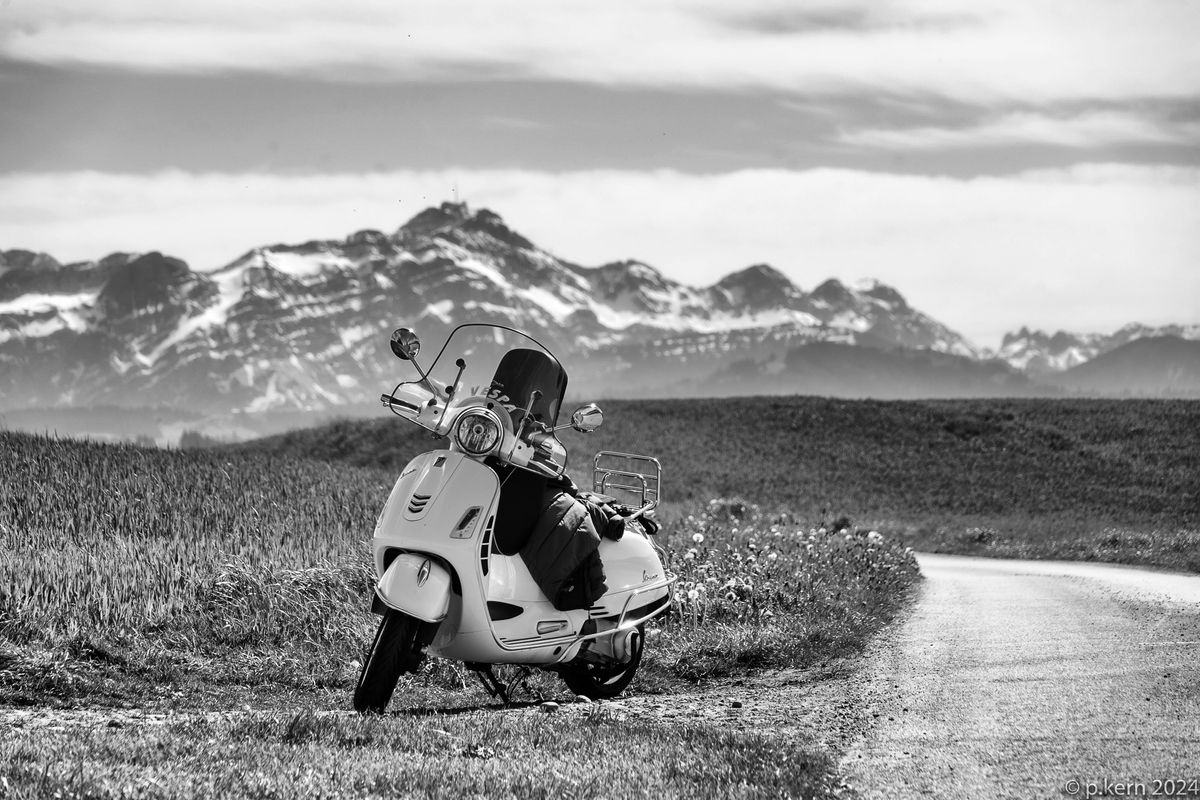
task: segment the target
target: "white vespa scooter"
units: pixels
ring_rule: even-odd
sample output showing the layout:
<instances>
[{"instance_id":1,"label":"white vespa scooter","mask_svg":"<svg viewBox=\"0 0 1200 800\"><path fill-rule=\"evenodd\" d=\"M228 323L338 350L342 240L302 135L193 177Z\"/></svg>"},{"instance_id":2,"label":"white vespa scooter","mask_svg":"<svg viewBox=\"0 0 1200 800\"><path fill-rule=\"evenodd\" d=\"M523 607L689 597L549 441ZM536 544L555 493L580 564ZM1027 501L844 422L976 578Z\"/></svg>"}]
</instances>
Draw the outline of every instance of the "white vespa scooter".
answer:
<instances>
[{"instance_id":1,"label":"white vespa scooter","mask_svg":"<svg viewBox=\"0 0 1200 800\"><path fill-rule=\"evenodd\" d=\"M421 345L415 333L402 327L392 334L391 347L395 356L413 363L421 379L400 384L381 401L398 415L449 441L449 447L416 456L402 471L376 524L372 546L378 579L372 611L383 616L353 695L355 710L382 713L402 673L415 671L425 653L461 662L478 673L489 693L508 702L508 691L534 667L558 672L572 691L595 699L616 696L629 685L641 661L645 623L669 609L673 580L647 533L658 531L652 513L658 502L662 468L654 458L620 453L599 453L594 461L592 501L608 502L627 523L620 540L602 539L598 549L607 590L588 607L560 611L540 589L520 553L542 511L547 484L564 476L567 452L554 433L569 426L584 434L598 428L604 416L594 403L575 410L568 425L555 425L566 386L566 372L550 351L530 336L502 325L468 324L454 329L427 372L416 361ZM506 687L497 680L490 667L502 664L521 665L520 676Z\"/></svg>"}]
</instances>

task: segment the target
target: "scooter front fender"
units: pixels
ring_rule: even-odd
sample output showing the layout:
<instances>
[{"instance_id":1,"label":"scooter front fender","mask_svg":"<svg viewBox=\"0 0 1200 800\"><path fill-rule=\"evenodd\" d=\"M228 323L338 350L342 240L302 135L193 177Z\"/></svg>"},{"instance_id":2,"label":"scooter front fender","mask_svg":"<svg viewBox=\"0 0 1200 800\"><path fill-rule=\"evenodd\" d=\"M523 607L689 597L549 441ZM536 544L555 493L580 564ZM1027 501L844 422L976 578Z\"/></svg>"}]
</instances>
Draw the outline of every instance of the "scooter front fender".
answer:
<instances>
[{"instance_id":1,"label":"scooter front fender","mask_svg":"<svg viewBox=\"0 0 1200 800\"><path fill-rule=\"evenodd\" d=\"M439 622L446 618L449 609L451 589L451 576L449 571L435 559L418 553L402 553L395 558L378 581L375 589L376 595L387 606L426 622Z\"/></svg>"}]
</instances>

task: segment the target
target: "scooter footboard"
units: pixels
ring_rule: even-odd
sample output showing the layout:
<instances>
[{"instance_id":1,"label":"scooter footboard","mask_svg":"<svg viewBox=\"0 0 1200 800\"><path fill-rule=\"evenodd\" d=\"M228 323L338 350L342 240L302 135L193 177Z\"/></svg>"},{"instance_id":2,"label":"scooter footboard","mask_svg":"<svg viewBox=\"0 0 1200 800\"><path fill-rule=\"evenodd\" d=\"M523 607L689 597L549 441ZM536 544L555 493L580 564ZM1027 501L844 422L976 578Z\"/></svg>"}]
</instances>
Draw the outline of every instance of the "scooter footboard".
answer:
<instances>
[{"instance_id":1,"label":"scooter footboard","mask_svg":"<svg viewBox=\"0 0 1200 800\"><path fill-rule=\"evenodd\" d=\"M677 581L678 576L671 574L660 580L631 592L625 601L614 625L575 639L572 646L558 659L559 663L570 661L579 651L578 644L603 637L611 637L615 632L629 630L645 623L667 611L671 606L672 585Z\"/></svg>"},{"instance_id":2,"label":"scooter footboard","mask_svg":"<svg viewBox=\"0 0 1200 800\"><path fill-rule=\"evenodd\" d=\"M378 581L375 590L377 596L386 606L426 622L439 622L446 618L449 609L451 589L451 576L449 570L435 559L417 553L402 553L395 558Z\"/></svg>"}]
</instances>

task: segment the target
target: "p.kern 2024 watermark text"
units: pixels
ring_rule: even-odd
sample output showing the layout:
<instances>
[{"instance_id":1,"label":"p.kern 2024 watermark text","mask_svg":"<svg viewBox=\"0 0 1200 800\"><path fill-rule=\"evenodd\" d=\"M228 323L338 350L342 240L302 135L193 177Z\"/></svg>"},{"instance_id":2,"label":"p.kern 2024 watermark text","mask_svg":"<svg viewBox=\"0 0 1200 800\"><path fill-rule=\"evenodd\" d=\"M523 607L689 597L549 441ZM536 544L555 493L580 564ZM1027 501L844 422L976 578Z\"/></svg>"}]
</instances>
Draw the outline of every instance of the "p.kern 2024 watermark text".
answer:
<instances>
[{"instance_id":1,"label":"p.kern 2024 watermark text","mask_svg":"<svg viewBox=\"0 0 1200 800\"><path fill-rule=\"evenodd\" d=\"M1200 778L1156 779L1146 781L1138 780L1115 780L1108 778L1096 780L1069 779L1063 787L1068 795L1082 797L1086 800L1098 797L1200 797Z\"/></svg>"}]
</instances>

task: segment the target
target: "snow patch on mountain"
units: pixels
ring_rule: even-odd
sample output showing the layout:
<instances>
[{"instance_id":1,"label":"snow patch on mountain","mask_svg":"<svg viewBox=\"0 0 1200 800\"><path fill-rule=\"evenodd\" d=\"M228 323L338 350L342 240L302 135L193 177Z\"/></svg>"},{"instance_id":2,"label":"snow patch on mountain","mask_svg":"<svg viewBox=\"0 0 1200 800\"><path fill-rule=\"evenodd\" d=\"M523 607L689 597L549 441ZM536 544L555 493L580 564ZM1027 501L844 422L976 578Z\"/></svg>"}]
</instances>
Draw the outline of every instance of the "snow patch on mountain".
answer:
<instances>
[{"instance_id":1,"label":"snow patch on mountain","mask_svg":"<svg viewBox=\"0 0 1200 800\"><path fill-rule=\"evenodd\" d=\"M845 310L834 315L828 320L828 324L834 327L839 327L860 332L865 332L872 327L870 320L854 310Z\"/></svg>"},{"instance_id":2,"label":"snow patch on mountain","mask_svg":"<svg viewBox=\"0 0 1200 800\"><path fill-rule=\"evenodd\" d=\"M454 302L450 300L443 300L428 305L425 309L418 317L433 316L445 324L452 324L451 312L454 307Z\"/></svg>"},{"instance_id":3,"label":"snow patch on mountain","mask_svg":"<svg viewBox=\"0 0 1200 800\"><path fill-rule=\"evenodd\" d=\"M311 278L327 272L353 268L354 263L343 256L326 252L306 253L266 250L262 252L262 262L264 267L270 268L296 278Z\"/></svg>"},{"instance_id":4,"label":"snow patch on mountain","mask_svg":"<svg viewBox=\"0 0 1200 800\"><path fill-rule=\"evenodd\" d=\"M451 252L457 251L456 255L461 254L459 258L455 259L457 265L479 275L498 288L507 290L512 288L512 284L497 267L470 255L467 251L460 247L453 247Z\"/></svg>"},{"instance_id":5,"label":"snow patch on mountain","mask_svg":"<svg viewBox=\"0 0 1200 800\"><path fill-rule=\"evenodd\" d=\"M86 292L70 293L27 293L8 301L0 301L0 314L24 314L48 311L62 311L84 307L89 307L95 304L99 290Z\"/></svg>"},{"instance_id":6,"label":"snow patch on mountain","mask_svg":"<svg viewBox=\"0 0 1200 800\"><path fill-rule=\"evenodd\" d=\"M348 350L359 343L378 335L378 327L371 325L359 325L339 330L339 338L343 347Z\"/></svg>"},{"instance_id":7,"label":"snow patch on mountain","mask_svg":"<svg viewBox=\"0 0 1200 800\"><path fill-rule=\"evenodd\" d=\"M35 292L20 295L10 300L0 302L0 343L12 340L41 339L62 331L85 332L88 328L90 314L100 290L93 291L65 293Z\"/></svg>"},{"instance_id":8,"label":"snow patch on mountain","mask_svg":"<svg viewBox=\"0 0 1200 800\"><path fill-rule=\"evenodd\" d=\"M193 316L187 316L180 320L176 328L145 356L145 362L152 365L160 359L165 352L199 332L226 324L231 310L244 296L246 289L246 271L251 267L248 263L239 268L213 274L209 277L216 284L218 292L217 297L212 305Z\"/></svg>"},{"instance_id":9,"label":"snow patch on mountain","mask_svg":"<svg viewBox=\"0 0 1200 800\"><path fill-rule=\"evenodd\" d=\"M531 287L518 291L519 295L548 312L557 322L561 323L579 308L567 302L547 289L539 287Z\"/></svg>"}]
</instances>

